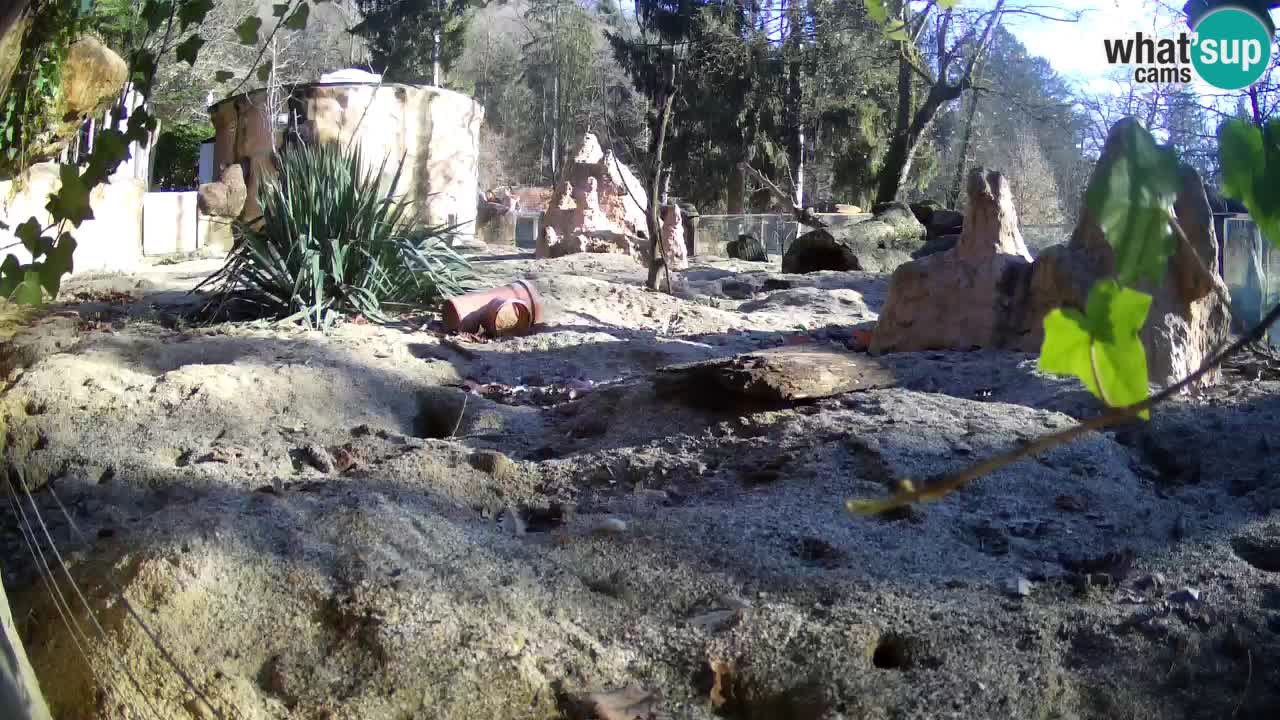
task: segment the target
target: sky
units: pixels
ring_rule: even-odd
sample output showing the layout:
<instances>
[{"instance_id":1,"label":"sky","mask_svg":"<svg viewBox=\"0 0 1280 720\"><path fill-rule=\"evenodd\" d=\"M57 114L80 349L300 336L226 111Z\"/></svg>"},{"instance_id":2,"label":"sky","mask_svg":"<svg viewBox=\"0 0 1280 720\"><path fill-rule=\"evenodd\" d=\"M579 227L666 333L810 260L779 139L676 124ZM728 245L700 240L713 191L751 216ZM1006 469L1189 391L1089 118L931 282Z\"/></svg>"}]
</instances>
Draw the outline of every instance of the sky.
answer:
<instances>
[{"instance_id":1,"label":"sky","mask_svg":"<svg viewBox=\"0 0 1280 720\"><path fill-rule=\"evenodd\" d=\"M1061 75L1084 86L1094 83L1114 68L1106 63L1103 47L1103 38L1131 36L1136 31L1152 32L1156 22L1156 13L1152 4L1138 0L1060 0L1044 4L1059 7L1062 11L1084 11L1079 23L1062 23L1026 17L1009 17L1005 24L1019 38L1032 54L1045 57Z\"/></svg>"},{"instance_id":2,"label":"sky","mask_svg":"<svg viewBox=\"0 0 1280 720\"><path fill-rule=\"evenodd\" d=\"M1106 63L1103 45L1104 38L1131 37L1137 30L1166 37L1175 30L1170 29L1170 14L1167 10L1159 11L1156 3L1149 0L1043 0L1043 7L1054 7L1067 12L1082 11L1081 21L1074 23L1063 23L1028 17L1008 17L1005 24L1033 54L1045 57L1060 74L1084 89L1106 85L1105 75L1116 68ZM1183 0L1166 0L1164 6L1182 7ZM1199 90L1202 82L1197 78L1191 85ZM1280 14L1273 10L1273 19L1280 19ZM1176 29L1181 30L1184 26L1178 24Z\"/></svg>"}]
</instances>

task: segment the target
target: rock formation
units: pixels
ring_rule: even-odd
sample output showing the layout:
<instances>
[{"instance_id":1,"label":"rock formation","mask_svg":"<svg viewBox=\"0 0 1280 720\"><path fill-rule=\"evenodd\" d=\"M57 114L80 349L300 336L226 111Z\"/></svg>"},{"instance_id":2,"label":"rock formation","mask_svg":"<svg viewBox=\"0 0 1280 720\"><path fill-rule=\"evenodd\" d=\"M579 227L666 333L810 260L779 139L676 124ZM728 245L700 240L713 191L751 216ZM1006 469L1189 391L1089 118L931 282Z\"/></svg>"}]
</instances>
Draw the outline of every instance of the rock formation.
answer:
<instances>
[{"instance_id":1,"label":"rock formation","mask_svg":"<svg viewBox=\"0 0 1280 720\"><path fill-rule=\"evenodd\" d=\"M685 224L682 211L679 205L671 204L663 207L662 216L662 243L665 260L671 270L681 271L689 268L688 251L685 239Z\"/></svg>"},{"instance_id":2,"label":"rock formation","mask_svg":"<svg viewBox=\"0 0 1280 720\"><path fill-rule=\"evenodd\" d=\"M33 137L28 151L31 164L58 158L70 142L76 137L85 121L91 117L99 117L119 95L128 78L128 65L122 58L92 35L83 35L70 44L60 68L61 75L55 102L48 109L49 121L47 127ZM0 38L0 48L4 53L17 52L18 48L4 46L18 37L14 34L7 38ZM6 68L0 66L0 76L8 74ZM0 77L8 85L9 77Z\"/></svg>"},{"instance_id":3,"label":"rock formation","mask_svg":"<svg viewBox=\"0 0 1280 720\"><path fill-rule=\"evenodd\" d=\"M240 165L230 165L223 170L219 181L200 185L197 192L197 207L203 215L231 219L239 217L244 207L247 197L247 189Z\"/></svg>"},{"instance_id":4,"label":"rock formation","mask_svg":"<svg viewBox=\"0 0 1280 720\"><path fill-rule=\"evenodd\" d=\"M972 347L1004 347L1010 342L1005 309L1000 305L1008 280L1030 269L1031 258L1017 227L1017 218L1008 184L1000 174L979 169L970 174L968 190L969 200L965 228L954 248L905 263L893 272L888 297L871 346L872 353L934 349L968 349Z\"/></svg>"},{"instance_id":5,"label":"rock formation","mask_svg":"<svg viewBox=\"0 0 1280 720\"><path fill-rule=\"evenodd\" d=\"M903 263L911 260L911 252L919 248L925 235L925 229L906 205L899 203L886 203L873 208L873 217L859 222L837 225L829 228L813 230L801 235L787 248L782 261L783 273L806 273L825 270L844 271L859 270L879 272L890 272Z\"/></svg>"},{"instance_id":6,"label":"rock formation","mask_svg":"<svg viewBox=\"0 0 1280 720\"><path fill-rule=\"evenodd\" d=\"M1064 306L1084 309L1088 291L1097 280L1115 275L1114 253L1095 217L1085 207L1069 243L1048 248L1032 263L1017 227L1016 215L1006 182L999 174L978 170L969 179L969 208L962 234L955 248L909 262L894 272L886 302L870 348L873 354L933 349L1005 348L1037 353L1043 340L1043 319L1050 310ZM1135 288L1154 296L1151 310L1142 332L1151 382L1165 386L1193 372L1215 348L1228 340L1230 325L1229 294L1215 272L1218 256L1210 206L1200 179L1192 168L1180 168L1181 187L1173 209L1183 235L1160 283L1141 282ZM1124 152L1122 125L1118 123L1107 140L1103 158ZM1216 383L1218 373L1211 373L1200 384Z\"/></svg>"},{"instance_id":7,"label":"rock formation","mask_svg":"<svg viewBox=\"0 0 1280 720\"><path fill-rule=\"evenodd\" d=\"M579 252L617 252L641 259L647 256L649 249L642 239L648 236L645 215L647 196L640 182L625 165L616 159L611 152L604 152L593 134L587 132L579 145L566 175L567 179L556 190L546 210L535 253L538 258L556 257Z\"/></svg>"},{"instance_id":8,"label":"rock formation","mask_svg":"<svg viewBox=\"0 0 1280 720\"><path fill-rule=\"evenodd\" d=\"M767 262L768 258L765 246L759 239L749 234L740 234L737 239L729 242L725 247L726 253L729 258L755 262Z\"/></svg>"},{"instance_id":9,"label":"rock formation","mask_svg":"<svg viewBox=\"0 0 1280 720\"><path fill-rule=\"evenodd\" d=\"M443 88L393 83L373 84L358 82L333 84L306 83L291 86L288 101L296 121L286 137L296 137L307 143L333 142L359 144L367 170L381 170L383 181L389 181L403 158L397 194L410 201L414 220L428 226L456 227L459 242L475 231L478 189L479 136L485 109L470 96ZM271 124L267 90L260 89L221 100L210 108L211 122L215 129L214 171L238 164L243 170L247 195L240 218L255 218L260 212L257 202L258 183L275 175L274 156L283 141Z\"/></svg>"},{"instance_id":10,"label":"rock formation","mask_svg":"<svg viewBox=\"0 0 1280 720\"><path fill-rule=\"evenodd\" d=\"M1177 381L1195 371L1214 350L1229 340L1231 322L1229 292L1217 274L1218 242L1213 227L1212 212L1200 178L1195 170L1185 165L1179 169L1181 186L1174 205L1175 218L1186 239L1176 238L1176 250L1160 283L1140 282L1134 287L1154 297L1148 318L1140 334L1145 346L1150 380L1161 387ZM1083 308L1088 291L1096 279L1113 275L1115 263L1113 252L1100 226L1086 208L1068 244L1048 248L1036 261L1029 290L1031 327L1021 346L1024 350L1037 351L1042 338L1042 319L1051 308L1064 305ZM1120 152L1114 128L1104 152ZM1200 381L1200 387L1216 384L1220 373L1215 370Z\"/></svg>"}]
</instances>

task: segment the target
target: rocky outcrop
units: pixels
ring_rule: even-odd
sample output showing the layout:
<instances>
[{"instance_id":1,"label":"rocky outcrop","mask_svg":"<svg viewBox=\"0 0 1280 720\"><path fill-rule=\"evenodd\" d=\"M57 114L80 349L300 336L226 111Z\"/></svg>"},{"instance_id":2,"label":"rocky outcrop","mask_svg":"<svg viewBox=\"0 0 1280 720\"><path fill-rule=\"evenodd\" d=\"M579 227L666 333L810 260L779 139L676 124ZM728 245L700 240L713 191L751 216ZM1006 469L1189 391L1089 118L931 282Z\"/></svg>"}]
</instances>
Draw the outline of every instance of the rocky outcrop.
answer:
<instances>
[{"instance_id":1,"label":"rocky outcrop","mask_svg":"<svg viewBox=\"0 0 1280 720\"><path fill-rule=\"evenodd\" d=\"M128 79L128 66L121 57L93 36L85 35L72 42L68 48L60 69L61 76L56 101L48 109L49 117L47 127L32 138L28 149L29 157L36 162L52 160L60 156L69 143L76 137L85 121L92 117L100 117L118 96Z\"/></svg>"},{"instance_id":2,"label":"rocky outcrop","mask_svg":"<svg viewBox=\"0 0 1280 720\"><path fill-rule=\"evenodd\" d=\"M1009 185L999 173L977 169L969 177L969 203L964 230L953 248L903 264L892 275L888 297L871 345L872 353L934 349L968 349L972 347L1001 347L1010 343L1009 333L1020 329L1009 327L1001 300L1009 280L1030 269L1031 258L1017 228L1017 217Z\"/></svg>"},{"instance_id":3,"label":"rocky outcrop","mask_svg":"<svg viewBox=\"0 0 1280 720\"><path fill-rule=\"evenodd\" d=\"M931 349L1005 348L1037 353L1043 341L1043 319L1050 310L1063 306L1083 309L1089 290L1097 280L1114 276L1115 257L1101 227L1086 206L1069 242L1046 249L1033 263L1018 230L1016 215L1006 182L998 173L974 172L969 185L969 207L964 230L954 248L904 264L893 274L887 299L870 349L874 354ZM1182 236L1160 282L1140 281L1135 288L1153 296L1151 311L1140 335L1146 350L1150 380L1166 386L1190 374L1230 336L1229 294L1215 272L1218 256L1211 211L1201 180L1191 167L1180 168L1181 187L1173 208ZM1107 140L1103 158L1125 151L1123 125L1118 123ZM1210 373L1200 384L1215 383L1218 373Z\"/></svg>"},{"instance_id":4,"label":"rocky outcrop","mask_svg":"<svg viewBox=\"0 0 1280 720\"><path fill-rule=\"evenodd\" d=\"M959 239L964 227L964 214L944 207L933 200L919 203L914 203L910 206L917 219L926 229L926 240L924 245L911 254L916 259L954 248Z\"/></svg>"},{"instance_id":5,"label":"rocky outcrop","mask_svg":"<svg viewBox=\"0 0 1280 720\"><path fill-rule=\"evenodd\" d=\"M641 259L648 255L648 246L640 241L648 236L645 214L647 194L634 174L610 152L602 150L595 135L586 133L579 145L564 181L554 194L546 210L535 253L538 258L556 257L581 252L617 252Z\"/></svg>"},{"instance_id":6,"label":"rocky outcrop","mask_svg":"<svg viewBox=\"0 0 1280 720\"><path fill-rule=\"evenodd\" d=\"M197 190L197 206L201 214L210 216L231 219L239 217L246 203L247 190L240 165L232 165L223 169L220 180L216 182L203 184Z\"/></svg>"},{"instance_id":7,"label":"rocky outcrop","mask_svg":"<svg viewBox=\"0 0 1280 720\"><path fill-rule=\"evenodd\" d=\"M909 207L901 203L887 203L874 207L872 218L858 222L814 230L799 236L787 249L782 262L783 273L806 273L827 270L889 272L911 259L911 252L919 248L925 236L925 228L919 222Z\"/></svg>"},{"instance_id":8,"label":"rocky outcrop","mask_svg":"<svg viewBox=\"0 0 1280 720\"><path fill-rule=\"evenodd\" d=\"M1229 292L1217 274L1218 241L1214 231L1211 208L1197 172L1186 165L1179 169L1181 185L1173 210L1185 238L1176 238L1175 254L1168 260L1168 269L1160 283L1141 281L1135 288L1153 296L1152 306L1140 336L1146 349L1150 381L1162 386L1178 381L1198 368L1213 351L1229 340L1231 322ZM1097 279L1112 276L1115 264L1113 251L1096 219L1085 207L1069 243L1048 248L1036 261L1029 288L1029 318L1032 322L1020 348L1037 351L1042 338L1042 319L1049 310L1059 306L1084 307L1089 288ZM1104 153L1122 152L1114 128ZM1199 386L1215 385L1221 374L1217 370L1200 379Z\"/></svg>"},{"instance_id":9,"label":"rocky outcrop","mask_svg":"<svg viewBox=\"0 0 1280 720\"><path fill-rule=\"evenodd\" d=\"M64 120L72 116L81 121L102 111L119 93L128 78L128 67L125 60L90 34L79 38L69 47L66 59L62 67L62 84L60 92L60 110Z\"/></svg>"},{"instance_id":10,"label":"rocky outcrop","mask_svg":"<svg viewBox=\"0 0 1280 720\"><path fill-rule=\"evenodd\" d=\"M671 270L681 271L688 269L689 265L685 231L686 225L680 205L673 204L664 206L662 216L662 242L665 260Z\"/></svg>"},{"instance_id":11,"label":"rocky outcrop","mask_svg":"<svg viewBox=\"0 0 1280 720\"><path fill-rule=\"evenodd\" d=\"M730 258L754 262L768 262L768 256L765 246L760 240L749 234L740 234L737 239L729 242L725 246L726 255Z\"/></svg>"},{"instance_id":12,"label":"rocky outcrop","mask_svg":"<svg viewBox=\"0 0 1280 720\"><path fill-rule=\"evenodd\" d=\"M367 168L382 171L384 181L389 181L403 157L403 167L396 193L413 203L414 220L429 226L458 228L458 235L474 234L478 189L479 134L485 109L470 96L443 88L385 83L301 84L292 87L288 106L297 119L296 136L309 143L337 142L359 144ZM243 220L258 215L257 189L261 180L275 176L273 157L282 134L272 132L265 89L225 99L209 109L215 131L214 168L243 167L247 195L240 215Z\"/></svg>"}]
</instances>

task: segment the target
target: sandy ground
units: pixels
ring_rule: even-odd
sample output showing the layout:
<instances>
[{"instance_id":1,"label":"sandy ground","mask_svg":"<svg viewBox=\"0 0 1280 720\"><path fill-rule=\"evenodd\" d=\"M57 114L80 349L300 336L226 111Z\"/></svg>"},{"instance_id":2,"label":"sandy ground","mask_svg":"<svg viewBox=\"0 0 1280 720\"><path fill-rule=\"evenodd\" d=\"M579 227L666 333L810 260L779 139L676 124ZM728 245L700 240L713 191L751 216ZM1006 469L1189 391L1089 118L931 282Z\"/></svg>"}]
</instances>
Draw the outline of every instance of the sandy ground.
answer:
<instances>
[{"instance_id":1,"label":"sandy ground","mask_svg":"<svg viewBox=\"0 0 1280 720\"><path fill-rule=\"evenodd\" d=\"M60 718L1222 718L1280 718L1280 468L1280 382L1244 378L1161 409L1149 427L1096 435L995 473L946 500L886 519L853 518L842 509L845 498L879 496L891 482L949 471L1097 411L1077 384L1036 374L1032 356L994 352L905 354L880 359L897 386L772 408L709 409L655 388L655 368L797 342L838 343L877 316L888 280L866 272L781 276L776 263L696 262L675 297L645 292L640 267L622 256L578 256L542 261L494 247L476 259L487 284L531 278L548 300L548 323L533 335L490 342L446 341L426 318L388 328L347 322L328 335L251 323L193 326L187 290L217 265L207 262L157 267L139 275L72 278L66 302L4 348L10 472L31 489L3 505L4 580L46 695ZM192 681L197 694L168 663L139 620Z\"/></svg>"}]
</instances>

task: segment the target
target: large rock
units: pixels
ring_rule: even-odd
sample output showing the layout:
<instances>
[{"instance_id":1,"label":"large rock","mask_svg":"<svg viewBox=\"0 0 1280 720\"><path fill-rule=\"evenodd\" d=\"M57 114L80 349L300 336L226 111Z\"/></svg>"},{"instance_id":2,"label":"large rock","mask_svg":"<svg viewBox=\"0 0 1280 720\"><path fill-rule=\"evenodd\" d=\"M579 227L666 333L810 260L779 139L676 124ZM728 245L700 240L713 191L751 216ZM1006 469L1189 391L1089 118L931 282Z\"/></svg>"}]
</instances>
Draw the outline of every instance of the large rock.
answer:
<instances>
[{"instance_id":1,"label":"large rock","mask_svg":"<svg viewBox=\"0 0 1280 720\"><path fill-rule=\"evenodd\" d=\"M965 217L964 213L944 208L938 208L930 215L930 219L926 224L930 236L942 236L950 234L958 234L963 228Z\"/></svg>"},{"instance_id":2,"label":"large rock","mask_svg":"<svg viewBox=\"0 0 1280 720\"><path fill-rule=\"evenodd\" d=\"M1009 279L1028 272L1032 260L1017 227L1017 216L1008 182L998 173L977 169L969 176L969 200L965 228L954 247L904 264L893 271L887 300L871 344L872 353L934 349L968 349L972 347L1002 347L1018 329L1009 327L1000 300Z\"/></svg>"},{"instance_id":3,"label":"large rock","mask_svg":"<svg viewBox=\"0 0 1280 720\"><path fill-rule=\"evenodd\" d=\"M62 83L60 93L60 107L64 120L73 115L82 121L104 109L120 92L128 78L128 65L120 56L91 35L85 35L76 40L68 49L66 59L62 67Z\"/></svg>"},{"instance_id":4,"label":"large rock","mask_svg":"<svg viewBox=\"0 0 1280 720\"><path fill-rule=\"evenodd\" d=\"M895 272L871 347L873 353L934 349L1004 348L1037 353L1043 341L1043 318L1052 309L1065 306L1083 309L1091 286L1100 279L1114 276L1115 257L1100 225L1085 206L1069 243L1048 248L1032 263L1017 229L1016 216L1006 183L997 173L975 174L970 178L970 205L963 232L956 248L909 262ZM1136 288L1154 296L1150 314L1141 332L1151 381L1164 387L1190 374L1230 336L1229 294L1216 273L1217 245L1209 202L1200 179L1192 168L1180 168L1181 187L1173 208L1183 235L1160 283L1140 282ZM1104 150L1104 158L1124 152L1122 123L1114 127ZM1217 382L1217 372L1206 375L1199 385Z\"/></svg>"},{"instance_id":5,"label":"large rock","mask_svg":"<svg viewBox=\"0 0 1280 720\"><path fill-rule=\"evenodd\" d=\"M1160 283L1139 282L1136 288L1154 297L1147 321L1140 334L1146 351L1150 380L1164 387L1194 372L1214 350L1229 340L1231 323L1229 293L1217 273L1218 242L1214 230L1210 205L1198 174L1187 165L1180 168L1181 187L1174 206L1175 217L1186 239L1178 238L1176 250ZM1115 261L1113 251L1100 226L1087 208L1082 208L1080 221L1068 243L1048 248L1036 261L1029 291L1031 324L1020 348L1036 351L1043 339L1042 319L1049 310L1059 306L1084 307L1089 289L1096 280L1114 275ZM1103 153L1122 153L1116 124ZM1210 372L1196 384L1201 387L1217 383L1221 373Z\"/></svg>"},{"instance_id":6,"label":"large rock","mask_svg":"<svg viewBox=\"0 0 1280 720\"><path fill-rule=\"evenodd\" d=\"M887 203L874 207L874 217L858 222L810 231L798 237L787 249L782 262L783 273L806 273L827 270L889 272L911 259L911 253L921 246L926 231L908 207L901 203Z\"/></svg>"},{"instance_id":7,"label":"large rock","mask_svg":"<svg viewBox=\"0 0 1280 720\"><path fill-rule=\"evenodd\" d=\"M646 217L647 194L634 174L610 152L604 152L593 134L587 132L578 146L563 183L556 190L545 213L535 252L539 258L557 257L580 252L618 252L643 260L648 255L648 245L640 240L648 237Z\"/></svg>"},{"instance_id":8,"label":"large rock","mask_svg":"<svg viewBox=\"0 0 1280 720\"><path fill-rule=\"evenodd\" d=\"M84 35L71 43L61 67L61 77L56 101L49 110L51 116L48 128L33 138L28 149L30 158L37 161L53 160L61 155L66 147L78 134L85 120L100 116L119 95L128 78L128 66L122 58L92 35Z\"/></svg>"},{"instance_id":9,"label":"large rock","mask_svg":"<svg viewBox=\"0 0 1280 720\"><path fill-rule=\"evenodd\" d=\"M197 205L200 212L208 216L231 219L239 217L247 200L247 189L240 165L230 165L223 170L219 181L200 185L197 191Z\"/></svg>"},{"instance_id":10,"label":"large rock","mask_svg":"<svg viewBox=\"0 0 1280 720\"><path fill-rule=\"evenodd\" d=\"M685 223L682 210L678 205L673 204L664 206L662 216L662 242L665 260L671 270L686 270L689 266L685 230Z\"/></svg>"}]
</instances>

